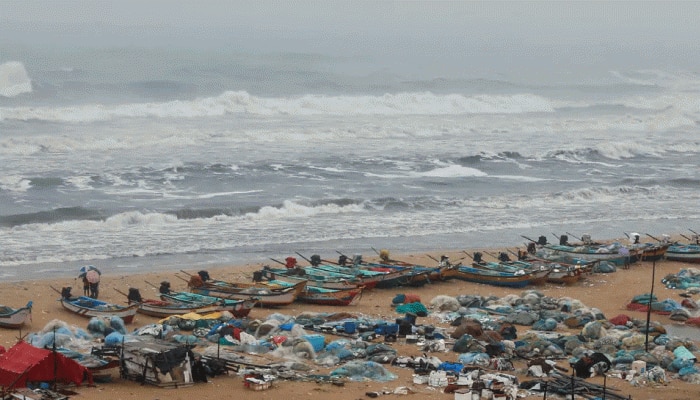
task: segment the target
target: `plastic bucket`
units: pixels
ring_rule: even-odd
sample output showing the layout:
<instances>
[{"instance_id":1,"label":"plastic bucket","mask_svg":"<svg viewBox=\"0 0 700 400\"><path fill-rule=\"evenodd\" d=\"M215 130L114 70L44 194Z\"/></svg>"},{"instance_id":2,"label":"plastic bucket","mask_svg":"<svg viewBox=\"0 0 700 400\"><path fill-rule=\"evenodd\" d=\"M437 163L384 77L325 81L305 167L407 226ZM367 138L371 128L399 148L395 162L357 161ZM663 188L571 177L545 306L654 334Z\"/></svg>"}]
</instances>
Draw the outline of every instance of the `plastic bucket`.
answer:
<instances>
[{"instance_id":1,"label":"plastic bucket","mask_svg":"<svg viewBox=\"0 0 700 400\"><path fill-rule=\"evenodd\" d=\"M314 351L318 352L324 349L325 345L325 337L322 335L316 334L313 334L309 335L303 335L302 338L303 338L309 342L310 342L314 350Z\"/></svg>"},{"instance_id":2,"label":"plastic bucket","mask_svg":"<svg viewBox=\"0 0 700 400\"><path fill-rule=\"evenodd\" d=\"M347 321L349 322L345 322L343 326L344 330L345 333L350 334L354 334L356 331L356 323L351 321Z\"/></svg>"}]
</instances>

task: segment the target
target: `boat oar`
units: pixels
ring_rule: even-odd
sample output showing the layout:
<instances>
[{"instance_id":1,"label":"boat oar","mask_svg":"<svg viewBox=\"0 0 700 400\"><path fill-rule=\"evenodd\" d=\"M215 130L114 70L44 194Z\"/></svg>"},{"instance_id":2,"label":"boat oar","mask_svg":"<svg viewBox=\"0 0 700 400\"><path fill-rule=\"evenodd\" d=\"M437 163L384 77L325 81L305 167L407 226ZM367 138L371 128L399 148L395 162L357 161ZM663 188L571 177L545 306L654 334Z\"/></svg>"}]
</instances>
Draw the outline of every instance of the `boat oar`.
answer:
<instances>
[{"instance_id":1,"label":"boat oar","mask_svg":"<svg viewBox=\"0 0 700 400\"><path fill-rule=\"evenodd\" d=\"M519 235L523 238L529 241L534 243L538 243L538 242L526 236L522 235Z\"/></svg>"},{"instance_id":2,"label":"boat oar","mask_svg":"<svg viewBox=\"0 0 700 400\"><path fill-rule=\"evenodd\" d=\"M134 303L139 303L135 301L130 300L128 294L125 293L116 288L113 288L115 291L127 297L128 301L129 304Z\"/></svg>"},{"instance_id":3,"label":"boat oar","mask_svg":"<svg viewBox=\"0 0 700 400\"><path fill-rule=\"evenodd\" d=\"M151 286L156 289L159 289L159 286L156 285L147 281L143 281L147 284Z\"/></svg>"},{"instance_id":4,"label":"boat oar","mask_svg":"<svg viewBox=\"0 0 700 400\"><path fill-rule=\"evenodd\" d=\"M346 257L349 261L350 259L351 258L347 256L341 252L337 250L336 249L336 253L338 253L340 255Z\"/></svg>"},{"instance_id":5,"label":"boat oar","mask_svg":"<svg viewBox=\"0 0 700 400\"><path fill-rule=\"evenodd\" d=\"M284 266L286 266L286 263L283 262L275 259L273 258L271 258L269 259Z\"/></svg>"},{"instance_id":6,"label":"boat oar","mask_svg":"<svg viewBox=\"0 0 700 400\"><path fill-rule=\"evenodd\" d=\"M562 239L561 238L560 236L555 233L552 232L552 235L558 240Z\"/></svg>"},{"instance_id":7,"label":"boat oar","mask_svg":"<svg viewBox=\"0 0 700 400\"><path fill-rule=\"evenodd\" d=\"M646 235L655 240L659 242L663 242L661 240L647 233L645 233Z\"/></svg>"},{"instance_id":8,"label":"boat oar","mask_svg":"<svg viewBox=\"0 0 700 400\"><path fill-rule=\"evenodd\" d=\"M310 259L307 258L298 252L294 252L310 264L312 264Z\"/></svg>"},{"instance_id":9,"label":"boat oar","mask_svg":"<svg viewBox=\"0 0 700 400\"><path fill-rule=\"evenodd\" d=\"M697 233L699 232L694 231L694 230L689 228L689 229L692 233L696 235L700 235L700 234Z\"/></svg>"},{"instance_id":10,"label":"boat oar","mask_svg":"<svg viewBox=\"0 0 700 400\"><path fill-rule=\"evenodd\" d=\"M429 254L427 254L425 255L434 261L439 263L440 261L431 255Z\"/></svg>"},{"instance_id":11,"label":"boat oar","mask_svg":"<svg viewBox=\"0 0 700 400\"><path fill-rule=\"evenodd\" d=\"M462 251L466 256L473 260L473 256L466 251Z\"/></svg>"},{"instance_id":12,"label":"boat oar","mask_svg":"<svg viewBox=\"0 0 700 400\"><path fill-rule=\"evenodd\" d=\"M687 240L691 241L692 239L689 237L682 234L679 235Z\"/></svg>"},{"instance_id":13,"label":"boat oar","mask_svg":"<svg viewBox=\"0 0 700 400\"><path fill-rule=\"evenodd\" d=\"M630 239L630 235L628 233L624 232L622 233L629 239Z\"/></svg>"},{"instance_id":14,"label":"boat oar","mask_svg":"<svg viewBox=\"0 0 700 400\"><path fill-rule=\"evenodd\" d=\"M566 232L568 235L579 241L582 241L582 239L568 232Z\"/></svg>"},{"instance_id":15,"label":"boat oar","mask_svg":"<svg viewBox=\"0 0 700 400\"><path fill-rule=\"evenodd\" d=\"M499 256L498 256L486 251L484 251L482 252L488 255L497 260L499 260Z\"/></svg>"}]
</instances>

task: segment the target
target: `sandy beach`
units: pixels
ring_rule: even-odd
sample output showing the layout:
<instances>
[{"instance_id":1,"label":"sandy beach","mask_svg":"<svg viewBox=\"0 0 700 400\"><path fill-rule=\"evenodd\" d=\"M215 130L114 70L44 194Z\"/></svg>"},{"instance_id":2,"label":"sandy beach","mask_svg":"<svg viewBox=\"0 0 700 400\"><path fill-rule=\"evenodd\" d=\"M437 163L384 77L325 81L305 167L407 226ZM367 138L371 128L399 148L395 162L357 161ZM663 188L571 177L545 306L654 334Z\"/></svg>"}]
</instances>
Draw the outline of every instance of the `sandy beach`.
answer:
<instances>
[{"instance_id":1,"label":"sandy beach","mask_svg":"<svg viewBox=\"0 0 700 400\"><path fill-rule=\"evenodd\" d=\"M227 398L248 398L265 399L292 398L349 400L368 398L365 393L371 391L391 390L401 386L408 386L414 390L413 398L436 398L452 399L455 395L442 393L440 389L412 384L412 369L386 366L399 377L392 382L347 382L342 386L315 382L275 381L269 390L256 392L245 388L241 377L234 375L212 377L209 382L178 389L163 389L120 379L115 369L111 382L75 388L75 399L154 399ZM625 306L636 295L647 292L651 289L652 262L639 262L626 269L621 269L609 274L592 274L570 286L561 286L549 283L525 288L537 290L550 297L569 297L581 300L585 305L601 309L608 319L622 313L638 319L646 319L646 313L625 310ZM271 313L296 315L303 311L356 313L371 316L383 316L391 319L400 317L391 306L392 299L399 293L418 295L427 307L435 296L469 294L504 296L508 294L519 294L524 290L503 288L454 280L431 283L419 288L405 287L390 289L375 289L364 293L359 303L346 307L313 306L295 303L278 309L254 309L249 317L263 320ZM32 299L34 303L32 324L22 330L22 335L40 330L50 321L56 319L85 328L88 320L69 313L63 309L58 301L58 295L51 287L73 286L74 292L81 290L81 282L75 278L65 278L52 281L25 281L0 284L0 304L19 306ZM145 282L170 281L174 290L184 290L187 284L175 275L177 271L125 276L115 275L103 270L99 299L124 304L126 299L116 289L125 293L129 287L139 288L144 297L157 297L156 289ZM620 379L611 378L606 381L609 388L618 390L617 394L628 395L635 399L700 399L700 385L692 385L673 378L667 385L636 387ZM667 289L660 281L663 276L694 265L660 260L656 265L654 292L660 300L671 298L680 302L679 291ZM208 269L213 279L249 281L253 271L261 268L261 263ZM423 265L436 264L426 255L392 254L392 258ZM0 329L0 344L7 348L17 341L20 331ZM392 345L403 355L420 355L420 350L415 344L406 344L400 340ZM130 330L158 320L138 313L134 323L126 327ZM456 362L458 354L453 351L435 354L444 361ZM462 252L433 252L435 258L444 253L454 260L464 257ZM668 325L676 324L665 316L652 314L652 320ZM445 327L429 316L419 319L418 323L428 323ZM602 384L602 377L593 377L590 382ZM315 373L327 373L333 369L320 368ZM516 369L523 369L524 362L515 362ZM559 366L568 367L566 360L560 360ZM526 327L518 327L519 335L526 331Z\"/></svg>"}]
</instances>

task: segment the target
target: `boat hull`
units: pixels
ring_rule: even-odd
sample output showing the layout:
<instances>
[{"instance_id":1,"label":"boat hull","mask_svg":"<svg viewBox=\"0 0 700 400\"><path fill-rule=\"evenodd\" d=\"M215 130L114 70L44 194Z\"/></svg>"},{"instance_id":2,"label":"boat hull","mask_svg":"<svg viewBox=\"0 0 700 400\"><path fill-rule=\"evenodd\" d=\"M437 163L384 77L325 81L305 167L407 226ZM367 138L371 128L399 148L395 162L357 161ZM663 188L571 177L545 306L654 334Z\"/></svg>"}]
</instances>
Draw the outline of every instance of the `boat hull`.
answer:
<instances>
[{"instance_id":1,"label":"boat hull","mask_svg":"<svg viewBox=\"0 0 700 400\"><path fill-rule=\"evenodd\" d=\"M624 265L639 257L641 253L641 250L630 249L630 254L626 255L615 252L611 252L587 250L580 250L576 247L559 245L548 245L543 247L550 253L548 254L543 254L540 258L558 261L562 255L565 259L576 260L582 260L587 262L604 261L619 265Z\"/></svg>"},{"instance_id":2,"label":"boat hull","mask_svg":"<svg viewBox=\"0 0 700 400\"><path fill-rule=\"evenodd\" d=\"M13 328L11 329L19 328L31 321L32 302L29 302L25 307L14 309L7 307L0 306L0 308L4 309L0 314L0 327L7 328Z\"/></svg>"},{"instance_id":3,"label":"boat hull","mask_svg":"<svg viewBox=\"0 0 700 400\"><path fill-rule=\"evenodd\" d=\"M168 301L173 301L195 303L199 303L207 301L215 301L219 305L215 311L227 311L232 313L237 318L242 318L247 316L250 312L258 303L257 299L248 298L243 300L239 299L231 299L212 296L207 296L194 293L182 292L176 292L178 293L161 294L161 299Z\"/></svg>"},{"instance_id":4,"label":"boat hull","mask_svg":"<svg viewBox=\"0 0 700 400\"><path fill-rule=\"evenodd\" d=\"M140 303L137 312L145 315L162 318L174 315L179 315L191 312L201 314L205 314L218 311L220 310L220 306L214 303L197 305L189 305L186 303L180 303L167 301L151 300L145 300L144 302Z\"/></svg>"},{"instance_id":5,"label":"boat hull","mask_svg":"<svg viewBox=\"0 0 700 400\"><path fill-rule=\"evenodd\" d=\"M290 288L278 291L264 291L259 289L253 290L243 290L235 292L223 291L200 287L198 288L189 288L192 293L208 296L218 297L226 299L245 300L252 298L250 297L256 298L262 307L277 307L289 305L295 301L297 297L297 293L295 288Z\"/></svg>"},{"instance_id":6,"label":"boat hull","mask_svg":"<svg viewBox=\"0 0 700 400\"><path fill-rule=\"evenodd\" d=\"M310 304L338 306L347 306L359 300L363 291L363 287L357 287L359 288L339 289L330 289L314 291L313 289L309 288L298 298L298 301Z\"/></svg>"},{"instance_id":7,"label":"boat hull","mask_svg":"<svg viewBox=\"0 0 700 400\"><path fill-rule=\"evenodd\" d=\"M87 297L82 296L75 298L61 298L61 303L63 308L74 314L87 318L98 317L105 317L107 318L115 316L121 318L126 324L131 323L138 309L138 304L133 304L128 306L124 306L103 302Z\"/></svg>"},{"instance_id":8,"label":"boat hull","mask_svg":"<svg viewBox=\"0 0 700 400\"><path fill-rule=\"evenodd\" d=\"M485 271L469 267L460 267L456 269L455 278L467 281L492 285L517 288L522 288L530 285L532 279L538 279L547 275L551 271L545 271L520 275L505 273L500 273Z\"/></svg>"},{"instance_id":9,"label":"boat hull","mask_svg":"<svg viewBox=\"0 0 700 400\"><path fill-rule=\"evenodd\" d=\"M700 263L700 245L672 245L667 249L665 256L666 259L672 261L676 261L692 263Z\"/></svg>"}]
</instances>

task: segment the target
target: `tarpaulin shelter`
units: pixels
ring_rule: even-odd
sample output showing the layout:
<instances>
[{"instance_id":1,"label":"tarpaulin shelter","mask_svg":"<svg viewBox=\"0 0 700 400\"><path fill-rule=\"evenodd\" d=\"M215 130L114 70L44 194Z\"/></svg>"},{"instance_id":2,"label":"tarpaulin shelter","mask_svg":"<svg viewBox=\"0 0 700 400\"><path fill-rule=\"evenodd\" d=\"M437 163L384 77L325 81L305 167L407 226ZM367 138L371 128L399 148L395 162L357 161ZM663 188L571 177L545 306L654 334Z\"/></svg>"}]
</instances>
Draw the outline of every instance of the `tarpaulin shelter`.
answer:
<instances>
[{"instance_id":1,"label":"tarpaulin shelter","mask_svg":"<svg viewBox=\"0 0 700 400\"><path fill-rule=\"evenodd\" d=\"M51 382L55 380L63 384L72 383L79 385L86 379L92 384L92 375L88 368L58 352L35 347L25 342L21 341L0 356L0 386L6 389L17 387L26 387L28 382Z\"/></svg>"}]
</instances>

